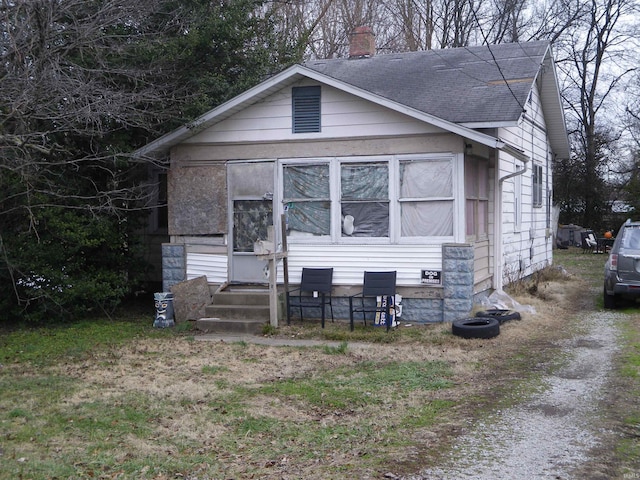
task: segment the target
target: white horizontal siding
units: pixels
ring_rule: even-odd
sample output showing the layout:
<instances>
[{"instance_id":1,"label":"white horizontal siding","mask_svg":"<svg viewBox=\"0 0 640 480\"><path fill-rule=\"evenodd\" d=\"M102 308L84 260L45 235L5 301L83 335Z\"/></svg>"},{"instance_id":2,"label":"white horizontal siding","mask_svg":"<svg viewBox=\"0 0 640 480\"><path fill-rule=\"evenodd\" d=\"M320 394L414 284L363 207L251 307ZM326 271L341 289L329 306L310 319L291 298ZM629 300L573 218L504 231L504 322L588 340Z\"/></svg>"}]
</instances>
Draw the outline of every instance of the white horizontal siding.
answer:
<instances>
[{"instance_id":1,"label":"white horizontal siding","mask_svg":"<svg viewBox=\"0 0 640 480\"><path fill-rule=\"evenodd\" d=\"M298 245L290 246L288 259L289 273L289 278L292 283L299 283L302 267L334 267L333 283L337 285L357 285L362 283L364 271L397 271L397 285L410 286L420 285L421 269L428 269L441 270L441 245L417 245L413 246L403 245L368 245L364 246L326 245Z\"/></svg>"},{"instance_id":2,"label":"white horizontal siding","mask_svg":"<svg viewBox=\"0 0 640 480\"><path fill-rule=\"evenodd\" d=\"M503 183L502 210L503 225L502 230L504 276L506 281L516 280L530 274L545 265L551 263L552 254L551 241L546 235L547 211L547 187L552 185L551 170L548 164L548 154L549 148L548 137L542 129L546 128L539 95L535 86L531 100L526 106L526 120L522 121L518 127L504 128L500 129L499 136L503 140L524 150L531 158L526 172L521 179L522 220L520 230L514 230L514 203L515 179L509 179ZM532 168L534 164L543 166L543 176L549 175L548 179L543 180L543 203L541 207L533 207L533 195ZM512 173L515 169L513 161L500 161L499 177Z\"/></svg>"},{"instance_id":3,"label":"white horizontal siding","mask_svg":"<svg viewBox=\"0 0 640 480\"><path fill-rule=\"evenodd\" d=\"M227 281L228 276L227 272L228 260L226 255L195 253L187 252L186 259L187 280L206 275L208 283L221 284Z\"/></svg>"},{"instance_id":4,"label":"white horizontal siding","mask_svg":"<svg viewBox=\"0 0 640 480\"><path fill-rule=\"evenodd\" d=\"M487 238L486 240L478 241L474 243L474 282L476 283L489 277L490 275L489 250L489 241Z\"/></svg>"},{"instance_id":5,"label":"white horizontal siding","mask_svg":"<svg viewBox=\"0 0 640 480\"><path fill-rule=\"evenodd\" d=\"M400 245L373 246L295 245L289 251L288 262L290 283L299 283L303 267L315 268L328 267L334 268L333 284L338 285L358 285L362 283L364 271L397 271L397 285L410 286L420 285L421 269L441 270L441 245L414 246ZM223 255L194 253L187 253L187 280L205 275L210 283L222 283L227 281L227 257ZM282 263L278 263L278 282L283 283L283 272Z\"/></svg>"},{"instance_id":6,"label":"white horizontal siding","mask_svg":"<svg viewBox=\"0 0 640 480\"><path fill-rule=\"evenodd\" d=\"M292 134L291 86L286 88L197 134L184 142L188 144L201 144L227 142L277 141L287 140L315 138L343 138L363 136L382 136L435 133L443 130L415 120L409 117L355 97L332 87L323 86L321 101L321 132L309 134Z\"/></svg>"}]
</instances>

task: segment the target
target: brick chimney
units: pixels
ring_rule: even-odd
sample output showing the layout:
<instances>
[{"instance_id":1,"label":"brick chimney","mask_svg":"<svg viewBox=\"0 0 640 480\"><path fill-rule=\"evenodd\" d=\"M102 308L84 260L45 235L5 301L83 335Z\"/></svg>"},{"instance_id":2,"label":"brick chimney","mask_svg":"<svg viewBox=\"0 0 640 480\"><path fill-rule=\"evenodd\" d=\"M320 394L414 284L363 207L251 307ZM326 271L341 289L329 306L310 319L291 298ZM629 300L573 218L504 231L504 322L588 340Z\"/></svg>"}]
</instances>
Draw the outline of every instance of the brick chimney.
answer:
<instances>
[{"instance_id":1,"label":"brick chimney","mask_svg":"<svg viewBox=\"0 0 640 480\"><path fill-rule=\"evenodd\" d=\"M372 57L375 53L375 37L371 28L371 27L362 26L357 28L351 33L349 57L351 59Z\"/></svg>"}]
</instances>

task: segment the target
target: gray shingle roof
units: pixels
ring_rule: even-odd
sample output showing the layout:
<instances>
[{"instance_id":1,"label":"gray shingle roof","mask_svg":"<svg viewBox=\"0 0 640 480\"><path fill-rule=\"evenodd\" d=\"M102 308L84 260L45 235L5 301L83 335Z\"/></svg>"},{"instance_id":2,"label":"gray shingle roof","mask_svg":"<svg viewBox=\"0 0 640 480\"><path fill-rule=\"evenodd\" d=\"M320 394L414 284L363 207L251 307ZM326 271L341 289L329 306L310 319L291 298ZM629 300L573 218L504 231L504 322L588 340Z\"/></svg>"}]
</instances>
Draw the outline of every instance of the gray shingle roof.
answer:
<instances>
[{"instance_id":1,"label":"gray shingle roof","mask_svg":"<svg viewBox=\"0 0 640 480\"><path fill-rule=\"evenodd\" d=\"M465 124L513 122L518 120L523 110L533 83L540 69L549 45L546 41L506 44L378 55L368 58L316 60L305 63L304 66L351 85L451 122Z\"/></svg>"}]
</instances>

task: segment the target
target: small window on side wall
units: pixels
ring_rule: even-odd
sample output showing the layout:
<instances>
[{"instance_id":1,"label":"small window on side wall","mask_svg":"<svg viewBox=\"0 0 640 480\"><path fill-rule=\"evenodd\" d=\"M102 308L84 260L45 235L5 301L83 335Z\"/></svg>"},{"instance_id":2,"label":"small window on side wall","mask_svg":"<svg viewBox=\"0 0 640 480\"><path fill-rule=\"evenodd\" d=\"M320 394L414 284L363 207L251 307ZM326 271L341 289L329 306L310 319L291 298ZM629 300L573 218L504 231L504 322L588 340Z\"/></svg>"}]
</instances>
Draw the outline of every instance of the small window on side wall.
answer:
<instances>
[{"instance_id":1,"label":"small window on side wall","mask_svg":"<svg viewBox=\"0 0 640 480\"><path fill-rule=\"evenodd\" d=\"M541 165L535 165L534 163L533 170L532 182L533 186L533 207L541 207L543 202L542 194L543 186L543 169Z\"/></svg>"},{"instance_id":2,"label":"small window on side wall","mask_svg":"<svg viewBox=\"0 0 640 480\"><path fill-rule=\"evenodd\" d=\"M315 133L321 131L321 86L308 86L306 87L293 87L292 92L292 129L293 133Z\"/></svg>"}]
</instances>

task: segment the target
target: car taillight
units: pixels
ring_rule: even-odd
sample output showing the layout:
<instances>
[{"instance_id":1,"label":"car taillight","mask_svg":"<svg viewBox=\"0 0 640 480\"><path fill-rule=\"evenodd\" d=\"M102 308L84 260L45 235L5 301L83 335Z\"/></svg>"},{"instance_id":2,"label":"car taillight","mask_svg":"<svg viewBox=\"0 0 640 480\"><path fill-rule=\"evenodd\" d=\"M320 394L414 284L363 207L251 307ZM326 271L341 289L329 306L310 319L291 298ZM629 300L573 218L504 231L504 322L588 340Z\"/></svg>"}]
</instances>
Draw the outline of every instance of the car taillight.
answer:
<instances>
[{"instance_id":1,"label":"car taillight","mask_svg":"<svg viewBox=\"0 0 640 480\"><path fill-rule=\"evenodd\" d=\"M615 271L617 271L618 254L610 254L610 270Z\"/></svg>"}]
</instances>

